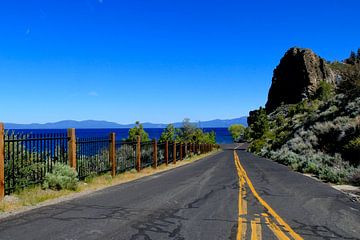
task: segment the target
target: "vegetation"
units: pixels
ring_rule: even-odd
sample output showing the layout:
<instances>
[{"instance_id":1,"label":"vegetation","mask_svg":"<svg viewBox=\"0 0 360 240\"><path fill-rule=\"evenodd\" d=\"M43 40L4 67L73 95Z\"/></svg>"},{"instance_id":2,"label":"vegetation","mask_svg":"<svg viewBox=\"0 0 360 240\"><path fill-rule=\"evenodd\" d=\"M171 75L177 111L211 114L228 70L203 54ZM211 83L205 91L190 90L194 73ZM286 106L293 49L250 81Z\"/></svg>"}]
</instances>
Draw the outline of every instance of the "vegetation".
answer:
<instances>
[{"instance_id":1,"label":"vegetation","mask_svg":"<svg viewBox=\"0 0 360 240\"><path fill-rule=\"evenodd\" d=\"M138 121L137 121L135 126L129 130L128 138L125 140L129 142L133 142L137 141L137 137L140 136L140 140L143 142L150 141L148 133L144 130L143 125Z\"/></svg>"},{"instance_id":2,"label":"vegetation","mask_svg":"<svg viewBox=\"0 0 360 240\"><path fill-rule=\"evenodd\" d=\"M231 134L234 141L237 142L243 139L244 139L245 129L247 128L241 124L233 124L235 125L231 125L228 129L228 130Z\"/></svg>"},{"instance_id":3,"label":"vegetation","mask_svg":"<svg viewBox=\"0 0 360 240\"><path fill-rule=\"evenodd\" d=\"M164 130L161 135L159 141L162 142L171 141L175 141L176 139L177 132L175 128L172 124L169 124Z\"/></svg>"},{"instance_id":4,"label":"vegetation","mask_svg":"<svg viewBox=\"0 0 360 240\"><path fill-rule=\"evenodd\" d=\"M46 173L43 185L44 189L60 190L64 189L71 190L76 190L78 181L77 174L77 173L74 169L69 166L65 164L60 163L56 163L53 167L53 171L50 173Z\"/></svg>"},{"instance_id":5,"label":"vegetation","mask_svg":"<svg viewBox=\"0 0 360 240\"><path fill-rule=\"evenodd\" d=\"M182 127L177 129L171 124L168 125L164 130L159 140L161 142L170 141L174 141L185 143L200 143L215 144L216 142L216 137L215 132L211 131L212 132L205 132L190 122L190 119L184 119Z\"/></svg>"},{"instance_id":6,"label":"vegetation","mask_svg":"<svg viewBox=\"0 0 360 240\"><path fill-rule=\"evenodd\" d=\"M312 99L306 99L296 104L282 105L269 114L261 107L257 110L251 111L248 120L248 127L243 135L252 141L248 150L287 165L296 171L313 174L323 180L335 183L350 183L360 185L360 59L360 50L357 55L353 53L348 60L344 60L347 64L337 62L332 64L332 68L340 72L342 78L337 88L325 82L320 83L315 95Z\"/></svg>"}]
</instances>

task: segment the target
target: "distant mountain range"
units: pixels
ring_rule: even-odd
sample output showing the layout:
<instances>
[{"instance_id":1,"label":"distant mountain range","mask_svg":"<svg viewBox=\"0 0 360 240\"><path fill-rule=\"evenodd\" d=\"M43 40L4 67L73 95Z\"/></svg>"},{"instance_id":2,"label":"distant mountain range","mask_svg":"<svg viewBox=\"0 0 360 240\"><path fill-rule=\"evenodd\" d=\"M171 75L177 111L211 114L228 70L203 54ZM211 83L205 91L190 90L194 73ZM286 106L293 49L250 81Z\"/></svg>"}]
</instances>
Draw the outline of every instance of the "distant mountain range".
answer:
<instances>
[{"instance_id":1,"label":"distant mountain range","mask_svg":"<svg viewBox=\"0 0 360 240\"><path fill-rule=\"evenodd\" d=\"M78 128L131 128L135 126L135 124L120 124L113 122L103 121L89 120L81 121L67 120L62 121L50 123L38 124L40 123L25 124L5 123L5 128L8 129L55 129ZM226 128L233 124L242 124L247 126L247 117L241 117L239 118L224 120L217 119L215 120L199 122L194 123L199 127L204 128ZM152 123L146 122L141 124L143 124L144 128L165 128L168 124L156 123ZM183 122L177 122L172 124L176 127L181 127Z\"/></svg>"}]
</instances>

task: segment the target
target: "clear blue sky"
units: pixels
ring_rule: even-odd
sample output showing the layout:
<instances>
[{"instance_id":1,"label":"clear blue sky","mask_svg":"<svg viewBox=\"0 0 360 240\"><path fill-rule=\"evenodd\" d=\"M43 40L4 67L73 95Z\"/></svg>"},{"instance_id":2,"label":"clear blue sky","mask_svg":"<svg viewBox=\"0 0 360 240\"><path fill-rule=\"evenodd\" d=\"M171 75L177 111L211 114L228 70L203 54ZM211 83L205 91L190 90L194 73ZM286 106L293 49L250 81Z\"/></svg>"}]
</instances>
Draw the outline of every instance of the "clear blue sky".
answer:
<instances>
[{"instance_id":1,"label":"clear blue sky","mask_svg":"<svg viewBox=\"0 0 360 240\"><path fill-rule=\"evenodd\" d=\"M251 110L265 104L273 70L287 49L293 46L312 48L315 52L330 60L347 58L350 51L360 47L360 22L359 18L360 0L334 0L271 1L175 0L152 1L144 0L72 0L50 1L12 0L0 2L0 121L20 123L49 122L67 119L81 120L90 119L114 121L121 123L131 123L135 121L168 122L181 121L185 116L195 121L219 118L223 119L244 116Z\"/></svg>"}]
</instances>

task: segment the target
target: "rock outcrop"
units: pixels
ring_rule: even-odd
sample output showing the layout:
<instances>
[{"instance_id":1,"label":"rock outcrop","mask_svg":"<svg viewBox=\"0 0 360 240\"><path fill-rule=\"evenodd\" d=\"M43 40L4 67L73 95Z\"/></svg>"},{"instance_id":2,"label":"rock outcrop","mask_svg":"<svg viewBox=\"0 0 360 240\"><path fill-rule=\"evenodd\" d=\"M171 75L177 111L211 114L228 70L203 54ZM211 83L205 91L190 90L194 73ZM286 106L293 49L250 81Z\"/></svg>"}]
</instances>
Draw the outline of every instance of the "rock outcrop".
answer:
<instances>
[{"instance_id":1,"label":"rock outcrop","mask_svg":"<svg viewBox=\"0 0 360 240\"><path fill-rule=\"evenodd\" d=\"M272 82L269 92L266 107L267 112L271 112L282 104L291 104L299 102L314 95L321 81L325 81L330 83L335 84L336 80L336 74L329 66L326 61L317 55L310 49L294 48L290 48L286 53L274 71Z\"/></svg>"}]
</instances>

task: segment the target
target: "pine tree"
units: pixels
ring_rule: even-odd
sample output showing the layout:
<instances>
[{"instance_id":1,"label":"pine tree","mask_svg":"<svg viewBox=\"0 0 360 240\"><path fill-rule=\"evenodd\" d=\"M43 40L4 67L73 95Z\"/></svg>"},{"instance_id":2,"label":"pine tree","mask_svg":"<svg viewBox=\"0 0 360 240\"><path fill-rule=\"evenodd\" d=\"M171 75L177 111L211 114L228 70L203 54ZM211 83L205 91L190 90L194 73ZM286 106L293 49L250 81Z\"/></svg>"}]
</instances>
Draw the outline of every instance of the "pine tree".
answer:
<instances>
[{"instance_id":1,"label":"pine tree","mask_svg":"<svg viewBox=\"0 0 360 240\"><path fill-rule=\"evenodd\" d=\"M354 65L352 64L355 64L357 57L354 51L351 51L350 56L346 61L346 63Z\"/></svg>"}]
</instances>

